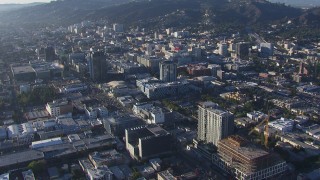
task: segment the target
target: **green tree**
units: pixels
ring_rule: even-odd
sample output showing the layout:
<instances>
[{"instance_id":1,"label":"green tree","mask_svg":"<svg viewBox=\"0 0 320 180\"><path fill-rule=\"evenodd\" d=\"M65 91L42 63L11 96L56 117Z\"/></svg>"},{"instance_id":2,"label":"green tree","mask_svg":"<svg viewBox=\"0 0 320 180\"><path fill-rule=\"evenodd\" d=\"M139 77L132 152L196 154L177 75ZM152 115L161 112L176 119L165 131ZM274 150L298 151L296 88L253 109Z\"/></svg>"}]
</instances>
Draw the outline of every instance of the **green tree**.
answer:
<instances>
[{"instance_id":1,"label":"green tree","mask_svg":"<svg viewBox=\"0 0 320 180\"><path fill-rule=\"evenodd\" d=\"M33 171L33 172L38 173L43 171L47 168L46 167L47 164L45 160L40 160L38 161L33 161L30 163L29 164L27 167Z\"/></svg>"},{"instance_id":2,"label":"green tree","mask_svg":"<svg viewBox=\"0 0 320 180\"><path fill-rule=\"evenodd\" d=\"M132 178L133 179L135 180L141 177L141 174L139 172L135 171L134 173L133 171Z\"/></svg>"}]
</instances>

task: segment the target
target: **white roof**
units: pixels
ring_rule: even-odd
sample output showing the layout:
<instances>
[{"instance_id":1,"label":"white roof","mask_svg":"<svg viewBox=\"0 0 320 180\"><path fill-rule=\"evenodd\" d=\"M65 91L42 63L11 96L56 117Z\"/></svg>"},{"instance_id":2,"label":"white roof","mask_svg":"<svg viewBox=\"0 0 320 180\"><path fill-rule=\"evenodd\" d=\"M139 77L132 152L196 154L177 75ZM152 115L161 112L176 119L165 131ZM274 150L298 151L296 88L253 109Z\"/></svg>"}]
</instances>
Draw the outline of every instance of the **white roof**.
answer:
<instances>
[{"instance_id":1,"label":"white roof","mask_svg":"<svg viewBox=\"0 0 320 180\"><path fill-rule=\"evenodd\" d=\"M16 124L8 126L8 135L9 137L16 136L21 136L31 134L35 132L35 130L32 124L28 122L29 123L18 124L20 125Z\"/></svg>"},{"instance_id":2,"label":"white roof","mask_svg":"<svg viewBox=\"0 0 320 180\"><path fill-rule=\"evenodd\" d=\"M31 145L34 150L34 148L38 148L54 145L61 144L63 143L61 137L56 138L49 139L38 141L32 142L32 145Z\"/></svg>"},{"instance_id":3,"label":"white roof","mask_svg":"<svg viewBox=\"0 0 320 180\"><path fill-rule=\"evenodd\" d=\"M288 128L292 128L294 124L294 121L291 119L290 119L283 118L279 119L269 123L269 126L273 127L277 129L282 130Z\"/></svg>"},{"instance_id":4,"label":"white roof","mask_svg":"<svg viewBox=\"0 0 320 180\"><path fill-rule=\"evenodd\" d=\"M0 175L0 180L9 180L9 173L4 174Z\"/></svg>"}]
</instances>

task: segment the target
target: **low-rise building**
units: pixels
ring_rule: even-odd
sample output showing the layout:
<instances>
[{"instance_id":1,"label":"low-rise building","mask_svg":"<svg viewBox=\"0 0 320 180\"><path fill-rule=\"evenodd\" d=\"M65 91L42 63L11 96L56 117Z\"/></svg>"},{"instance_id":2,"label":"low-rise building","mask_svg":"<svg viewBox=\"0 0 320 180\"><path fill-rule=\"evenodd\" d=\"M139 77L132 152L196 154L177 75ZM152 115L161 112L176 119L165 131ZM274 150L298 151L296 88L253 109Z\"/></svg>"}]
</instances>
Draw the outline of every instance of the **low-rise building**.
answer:
<instances>
[{"instance_id":1,"label":"low-rise building","mask_svg":"<svg viewBox=\"0 0 320 180\"><path fill-rule=\"evenodd\" d=\"M164 123L165 121L165 116L161 108L159 107L154 106L153 104L143 103L141 104L135 104L132 109L134 113L135 114L143 118L147 121L148 124L153 124Z\"/></svg>"},{"instance_id":2,"label":"low-rise building","mask_svg":"<svg viewBox=\"0 0 320 180\"><path fill-rule=\"evenodd\" d=\"M155 99L175 96L182 95L190 91L189 87L189 83L186 81L181 81L183 82L177 81L168 83L160 82L159 80L152 78L154 79L147 79L137 80L136 83L137 86L140 90L142 92L150 99Z\"/></svg>"},{"instance_id":3,"label":"low-rise building","mask_svg":"<svg viewBox=\"0 0 320 180\"><path fill-rule=\"evenodd\" d=\"M238 92L231 92L227 93L219 94L221 95L219 96L225 99L236 100L234 101L244 102L248 99L246 95L244 94L242 94Z\"/></svg>"},{"instance_id":4,"label":"low-rise building","mask_svg":"<svg viewBox=\"0 0 320 180\"><path fill-rule=\"evenodd\" d=\"M176 180L178 179L167 170L166 171L162 171L157 173L157 179L160 180Z\"/></svg>"},{"instance_id":5,"label":"low-rise building","mask_svg":"<svg viewBox=\"0 0 320 180\"><path fill-rule=\"evenodd\" d=\"M258 122L264 120L266 117L267 119L267 114L265 114L259 111L255 111L247 113L247 117L253 120Z\"/></svg>"},{"instance_id":6,"label":"low-rise building","mask_svg":"<svg viewBox=\"0 0 320 180\"><path fill-rule=\"evenodd\" d=\"M28 81L30 82L35 80L36 78L36 73L34 69L28 64L21 65L19 64L13 64L15 65L11 65L11 69L12 73L13 76L16 81Z\"/></svg>"},{"instance_id":7,"label":"low-rise building","mask_svg":"<svg viewBox=\"0 0 320 180\"><path fill-rule=\"evenodd\" d=\"M65 114L72 113L73 109L73 107L71 103L66 100L56 100L52 102L46 104L46 109L48 112L52 117L56 117Z\"/></svg>"},{"instance_id":8,"label":"low-rise building","mask_svg":"<svg viewBox=\"0 0 320 180\"><path fill-rule=\"evenodd\" d=\"M57 137L59 138L45 139L47 140L36 141L32 142L31 148L34 149L42 148L45 147L55 145L63 144L61 137Z\"/></svg>"},{"instance_id":9,"label":"low-rise building","mask_svg":"<svg viewBox=\"0 0 320 180\"><path fill-rule=\"evenodd\" d=\"M112 180L113 178L112 179L113 174L112 173L107 166L103 166L95 167L93 166L89 159L86 158L84 159L79 160L79 163L86 175L87 179L92 180Z\"/></svg>"},{"instance_id":10,"label":"low-rise building","mask_svg":"<svg viewBox=\"0 0 320 180\"><path fill-rule=\"evenodd\" d=\"M117 115L117 116L106 118L103 119L103 123L104 127L108 133L117 136L123 136L125 133L125 129L134 127L138 125L142 125L143 123L141 120L136 117L132 115Z\"/></svg>"},{"instance_id":11,"label":"low-rise building","mask_svg":"<svg viewBox=\"0 0 320 180\"><path fill-rule=\"evenodd\" d=\"M80 129L80 128L74 119L71 117L65 116L67 117L58 117L57 121L58 123L59 128L65 133L63 134L70 134L77 133Z\"/></svg>"},{"instance_id":12,"label":"low-rise building","mask_svg":"<svg viewBox=\"0 0 320 180\"><path fill-rule=\"evenodd\" d=\"M147 126L142 126L126 129L125 134L126 144L126 148L129 152L131 157L140 160L146 159L151 157L169 153L171 152L171 134L159 126L157 125L145 125Z\"/></svg>"},{"instance_id":13,"label":"low-rise building","mask_svg":"<svg viewBox=\"0 0 320 180\"><path fill-rule=\"evenodd\" d=\"M98 109L90 107L85 107L85 112L86 116L90 119L96 119L98 116Z\"/></svg>"},{"instance_id":14,"label":"low-rise building","mask_svg":"<svg viewBox=\"0 0 320 180\"><path fill-rule=\"evenodd\" d=\"M292 119L282 118L271 122L269 122L269 126L274 128L281 132L288 132L292 131L292 130L294 126L294 121Z\"/></svg>"},{"instance_id":15,"label":"low-rise building","mask_svg":"<svg viewBox=\"0 0 320 180\"><path fill-rule=\"evenodd\" d=\"M113 166L122 164L124 161L125 160L122 154L113 149L113 150L106 151L100 152L94 152L90 154L89 153L89 158L92 163L96 168L100 166L106 165L107 166Z\"/></svg>"},{"instance_id":16,"label":"low-rise building","mask_svg":"<svg viewBox=\"0 0 320 180\"><path fill-rule=\"evenodd\" d=\"M34 174L32 170L26 170L28 171L24 171L22 172L23 178L25 180L35 180L35 178Z\"/></svg>"},{"instance_id":17,"label":"low-rise building","mask_svg":"<svg viewBox=\"0 0 320 180\"><path fill-rule=\"evenodd\" d=\"M19 143L20 144L29 144L33 141L34 137L34 132L35 134L36 130L31 123L27 122L29 123L17 124L11 125L7 127L8 138L13 140Z\"/></svg>"},{"instance_id":18,"label":"low-rise building","mask_svg":"<svg viewBox=\"0 0 320 180\"><path fill-rule=\"evenodd\" d=\"M59 89L60 93L65 93L65 94L77 92L83 91L88 89L88 86L86 84L80 83L75 83L77 84L72 84L66 85L60 88Z\"/></svg>"},{"instance_id":19,"label":"low-rise building","mask_svg":"<svg viewBox=\"0 0 320 180\"><path fill-rule=\"evenodd\" d=\"M293 108L295 108L303 106L304 102L300 100L296 99L292 99L286 98L288 99L275 99L271 100L274 104L276 106L290 110Z\"/></svg>"}]
</instances>

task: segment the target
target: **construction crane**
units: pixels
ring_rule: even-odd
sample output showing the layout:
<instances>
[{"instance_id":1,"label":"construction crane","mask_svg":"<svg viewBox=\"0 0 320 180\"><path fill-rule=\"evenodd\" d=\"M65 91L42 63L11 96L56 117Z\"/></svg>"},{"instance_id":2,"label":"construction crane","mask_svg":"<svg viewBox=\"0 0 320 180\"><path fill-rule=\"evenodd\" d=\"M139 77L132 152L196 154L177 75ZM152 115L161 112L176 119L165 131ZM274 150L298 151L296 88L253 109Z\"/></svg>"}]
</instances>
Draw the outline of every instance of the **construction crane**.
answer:
<instances>
[{"instance_id":1,"label":"construction crane","mask_svg":"<svg viewBox=\"0 0 320 180\"><path fill-rule=\"evenodd\" d=\"M268 148L268 144L269 130L269 125L268 127L269 119L269 113L268 116L256 126L247 134L250 135L251 135L255 129L255 127L258 127L265 123L264 136L264 144L266 148Z\"/></svg>"}]
</instances>

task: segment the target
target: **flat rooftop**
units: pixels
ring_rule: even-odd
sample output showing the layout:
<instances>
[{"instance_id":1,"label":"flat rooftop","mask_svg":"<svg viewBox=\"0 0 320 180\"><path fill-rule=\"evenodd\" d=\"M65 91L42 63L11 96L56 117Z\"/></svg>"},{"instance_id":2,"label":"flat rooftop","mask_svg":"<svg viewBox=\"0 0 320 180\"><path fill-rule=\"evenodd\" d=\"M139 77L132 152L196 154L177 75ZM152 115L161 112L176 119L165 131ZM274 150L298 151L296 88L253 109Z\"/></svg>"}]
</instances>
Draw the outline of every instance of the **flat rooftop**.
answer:
<instances>
[{"instance_id":1,"label":"flat rooftop","mask_svg":"<svg viewBox=\"0 0 320 180\"><path fill-rule=\"evenodd\" d=\"M252 145L244 139L242 138L238 138L238 136L231 136L228 138L224 138L226 139L221 140L218 146L218 150L221 146L221 144L228 147L230 150L235 151L243 157L251 161L252 160L265 156L269 155L269 153Z\"/></svg>"},{"instance_id":2,"label":"flat rooftop","mask_svg":"<svg viewBox=\"0 0 320 180\"><path fill-rule=\"evenodd\" d=\"M35 160L38 160L44 158L44 154L42 152L34 150L29 150L27 151L19 152L11 154L0 156L0 168L12 165L19 163L27 162Z\"/></svg>"},{"instance_id":3,"label":"flat rooftop","mask_svg":"<svg viewBox=\"0 0 320 180\"><path fill-rule=\"evenodd\" d=\"M155 125L151 125L147 126L147 129L156 136L165 135L169 134L169 132L168 132L159 126Z\"/></svg>"},{"instance_id":4,"label":"flat rooftop","mask_svg":"<svg viewBox=\"0 0 320 180\"><path fill-rule=\"evenodd\" d=\"M29 65L26 65L24 66L20 66L12 67L13 74L18 74L31 73L36 71Z\"/></svg>"}]
</instances>

